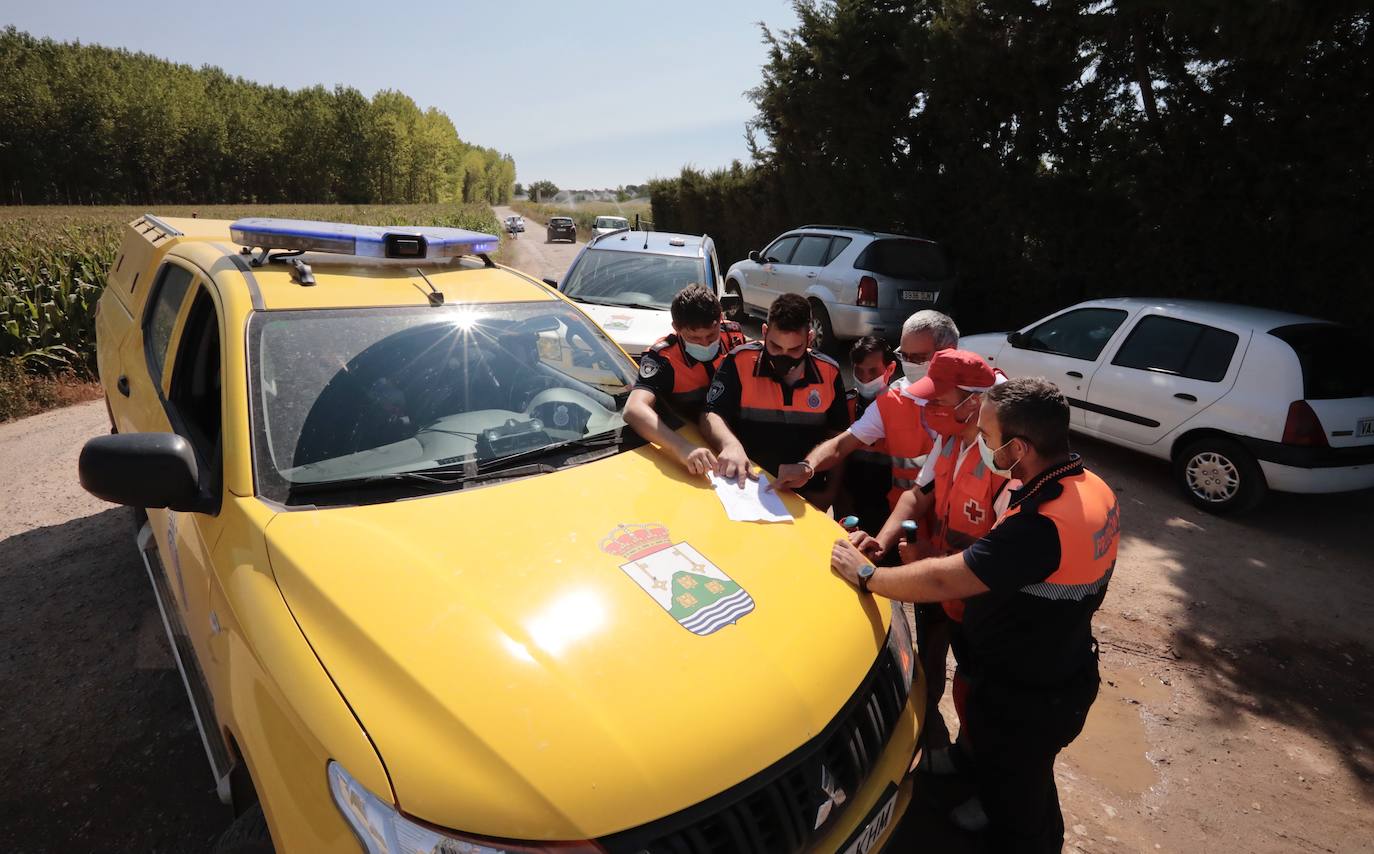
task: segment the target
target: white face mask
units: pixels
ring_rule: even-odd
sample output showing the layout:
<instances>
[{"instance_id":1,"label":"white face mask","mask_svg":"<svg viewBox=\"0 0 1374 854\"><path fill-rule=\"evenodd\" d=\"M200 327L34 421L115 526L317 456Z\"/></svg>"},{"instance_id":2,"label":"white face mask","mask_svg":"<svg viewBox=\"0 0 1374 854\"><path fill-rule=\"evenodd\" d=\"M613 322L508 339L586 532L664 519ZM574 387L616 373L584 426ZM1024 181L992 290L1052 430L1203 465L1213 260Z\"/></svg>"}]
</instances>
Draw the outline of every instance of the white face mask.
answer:
<instances>
[{"instance_id":1,"label":"white face mask","mask_svg":"<svg viewBox=\"0 0 1374 854\"><path fill-rule=\"evenodd\" d=\"M865 399L871 400L886 388L886 377L881 375L871 381L867 382L855 382L855 388L858 394Z\"/></svg>"},{"instance_id":2,"label":"white face mask","mask_svg":"<svg viewBox=\"0 0 1374 854\"><path fill-rule=\"evenodd\" d=\"M929 366L929 362L921 363L920 364L904 360L901 363L903 372L907 380L912 383L924 378L927 374Z\"/></svg>"},{"instance_id":3,"label":"white face mask","mask_svg":"<svg viewBox=\"0 0 1374 854\"><path fill-rule=\"evenodd\" d=\"M976 440L983 463L991 472L1005 478L1012 478L1012 468L1021 461L1018 459L1005 469L998 468L994 463L995 453L1008 446L1015 439L1010 439L995 451L989 448L981 433Z\"/></svg>"},{"instance_id":4,"label":"white face mask","mask_svg":"<svg viewBox=\"0 0 1374 854\"><path fill-rule=\"evenodd\" d=\"M710 345L702 345L694 344L685 340L682 342L686 353L699 362L708 362L714 359L718 352L720 347L720 340L718 339Z\"/></svg>"}]
</instances>

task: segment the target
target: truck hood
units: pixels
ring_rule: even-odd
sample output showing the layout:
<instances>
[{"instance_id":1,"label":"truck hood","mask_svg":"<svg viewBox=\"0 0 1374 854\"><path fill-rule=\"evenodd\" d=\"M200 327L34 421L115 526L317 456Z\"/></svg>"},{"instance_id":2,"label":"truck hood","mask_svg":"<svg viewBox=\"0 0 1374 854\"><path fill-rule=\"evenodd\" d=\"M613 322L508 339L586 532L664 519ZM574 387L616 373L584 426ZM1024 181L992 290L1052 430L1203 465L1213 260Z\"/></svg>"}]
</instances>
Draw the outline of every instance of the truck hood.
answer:
<instances>
[{"instance_id":1,"label":"truck hood","mask_svg":"<svg viewBox=\"0 0 1374 854\"><path fill-rule=\"evenodd\" d=\"M648 347L673 331L670 312L666 310L652 310L600 305L579 302L578 306L595 320L598 325L624 350L632 356L637 357Z\"/></svg>"},{"instance_id":2,"label":"truck hood","mask_svg":"<svg viewBox=\"0 0 1374 854\"><path fill-rule=\"evenodd\" d=\"M279 513L266 530L273 572L301 629L378 750L403 811L433 824L482 835L531 839L591 838L645 823L717 794L779 760L821 732L859 685L886 642L889 604L859 594L828 568L829 545L843 532L828 517L789 495L793 524L729 522L714 492L647 447L551 474L389 504Z\"/></svg>"}]
</instances>

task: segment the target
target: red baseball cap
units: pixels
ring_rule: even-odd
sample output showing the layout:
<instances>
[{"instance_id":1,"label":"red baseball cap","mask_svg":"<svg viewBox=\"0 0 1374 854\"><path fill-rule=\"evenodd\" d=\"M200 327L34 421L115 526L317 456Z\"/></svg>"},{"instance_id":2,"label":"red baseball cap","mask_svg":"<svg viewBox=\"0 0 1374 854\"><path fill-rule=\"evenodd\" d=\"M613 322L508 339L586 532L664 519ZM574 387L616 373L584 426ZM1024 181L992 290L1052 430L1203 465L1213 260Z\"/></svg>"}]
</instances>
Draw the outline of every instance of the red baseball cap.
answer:
<instances>
[{"instance_id":1,"label":"red baseball cap","mask_svg":"<svg viewBox=\"0 0 1374 854\"><path fill-rule=\"evenodd\" d=\"M970 351L950 349L936 352L930 361L927 375L911 385L907 390L911 396L929 401L956 388L972 392L986 392L996 384L996 375L993 368L979 355Z\"/></svg>"}]
</instances>

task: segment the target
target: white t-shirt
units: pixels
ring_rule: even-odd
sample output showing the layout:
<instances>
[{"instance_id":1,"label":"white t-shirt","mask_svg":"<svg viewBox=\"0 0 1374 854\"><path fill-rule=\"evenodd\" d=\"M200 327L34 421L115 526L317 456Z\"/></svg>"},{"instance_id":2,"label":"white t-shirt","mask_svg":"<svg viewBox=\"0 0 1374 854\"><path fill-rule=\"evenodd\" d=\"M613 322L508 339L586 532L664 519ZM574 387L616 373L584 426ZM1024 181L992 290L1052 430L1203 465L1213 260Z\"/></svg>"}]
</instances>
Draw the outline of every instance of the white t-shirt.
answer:
<instances>
[{"instance_id":1,"label":"white t-shirt","mask_svg":"<svg viewBox=\"0 0 1374 854\"><path fill-rule=\"evenodd\" d=\"M885 429L876 399L864 410L859 419L848 428L848 432L865 445L871 445L885 437ZM903 394L912 400L923 406L926 401L910 394L907 390L911 383L904 377L894 382L889 388L895 387ZM937 435L928 430L932 436Z\"/></svg>"}]
</instances>

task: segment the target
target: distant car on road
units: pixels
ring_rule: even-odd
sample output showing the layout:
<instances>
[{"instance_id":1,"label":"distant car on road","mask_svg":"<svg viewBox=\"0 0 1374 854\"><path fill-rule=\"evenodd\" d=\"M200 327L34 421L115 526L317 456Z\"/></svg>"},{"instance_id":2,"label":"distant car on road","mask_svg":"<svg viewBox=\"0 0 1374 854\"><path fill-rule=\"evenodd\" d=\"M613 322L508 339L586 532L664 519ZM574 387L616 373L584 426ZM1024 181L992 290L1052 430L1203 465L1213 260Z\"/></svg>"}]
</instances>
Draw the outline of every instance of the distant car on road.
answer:
<instances>
[{"instance_id":1,"label":"distant car on road","mask_svg":"<svg viewBox=\"0 0 1374 854\"><path fill-rule=\"evenodd\" d=\"M526 227L523 217L518 215L507 216L505 222L506 230L511 233L524 232Z\"/></svg>"},{"instance_id":2,"label":"distant car on road","mask_svg":"<svg viewBox=\"0 0 1374 854\"><path fill-rule=\"evenodd\" d=\"M1366 368L1365 350L1354 329L1305 316L1243 306L1197 301L1120 298L1082 302L1009 334L984 334L962 337L960 347L979 353L1010 376L1042 375L1058 385L1071 404L1073 430L1172 462L1176 481L1193 504L1214 513L1240 511L1256 505L1270 489L1300 493L1339 492L1374 487L1374 381Z\"/></svg>"},{"instance_id":3,"label":"distant car on road","mask_svg":"<svg viewBox=\"0 0 1374 854\"><path fill-rule=\"evenodd\" d=\"M669 307L676 293L688 284L701 283L723 295L714 241L708 236L655 232L619 232L593 238L572 263L561 282L546 280L593 317L618 345L637 359L648 346L672 331Z\"/></svg>"},{"instance_id":4,"label":"distant car on road","mask_svg":"<svg viewBox=\"0 0 1374 854\"><path fill-rule=\"evenodd\" d=\"M570 217L564 216L549 217L547 224L547 242L552 242L556 240L565 239L571 242L575 242L577 237L575 221Z\"/></svg>"},{"instance_id":5,"label":"distant car on road","mask_svg":"<svg viewBox=\"0 0 1374 854\"><path fill-rule=\"evenodd\" d=\"M593 236L598 236L621 230L629 229L629 222L627 218L618 216L598 216L593 223Z\"/></svg>"},{"instance_id":6,"label":"distant car on road","mask_svg":"<svg viewBox=\"0 0 1374 854\"><path fill-rule=\"evenodd\" d=\"M956 280L941 245L930 240L845 226L807 225L782 234L761 251L750 251L748 259L733 264L725 276L725 290L742 298L736 321L746 313L764 317L773 301L783 293L801 294L812 302L815 347L835 352L840 342L874 334L895 343L903 321L918 309L943 307L950 303Z\"/></svg>"}]
</instances>

